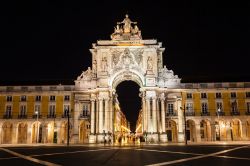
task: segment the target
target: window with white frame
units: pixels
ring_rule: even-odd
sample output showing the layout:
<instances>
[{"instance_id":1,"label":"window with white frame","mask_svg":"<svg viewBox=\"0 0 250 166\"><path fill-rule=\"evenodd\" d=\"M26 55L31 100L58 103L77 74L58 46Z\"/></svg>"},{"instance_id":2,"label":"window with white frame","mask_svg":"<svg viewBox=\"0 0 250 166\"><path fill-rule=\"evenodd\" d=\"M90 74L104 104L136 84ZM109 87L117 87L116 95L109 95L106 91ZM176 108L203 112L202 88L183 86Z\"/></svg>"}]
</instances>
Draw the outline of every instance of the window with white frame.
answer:
<instances>
[{"instance_id":1,"label":"window with white frame","mask_svg":"<svg viewBox=\"0 0 250 166\"><path fill-rule=\"evenodd\" d=\"M222 94L219 92L216 93L216 98L218 99L222 98Z\"/></svg>"},{"instance_id":2,"label":"window with white frame","mask_svg":"<svg viewBox=\"0 0 250 166\"><path fill-rule=\"evenodd\" d=\"M192 93L187 93L187 99L192 99Z\"/></svg>"},{"instance_id":3,"label":"window with white frame","mask_svg":"<svg viewBox=\"0 0 250 166\"><path fill-rule=\"evenodd\" d=\"M202 113L207 113L208 111L208 106L206 102L205 102L203 103L202 104Z\"/></svg>"},{"instance_id":4,"label":"window with white frame","mask_svg":"<svg viewBox=\"0 0 250 166\"><path fill-rule=\"evenodd\" d=\"M36 102L40 102L41 100L41 96L36 96L35 99Z\"/></svg>"},{"instance_id":5,"label":"window with white frame","mask_svg":"<svg viewBox=\"0 0 250 166\"><path fill-rule=\"evenodd\" d=\"M217 107L216 111L218 112L222 112L223 110L222 111L223 106L222 108L222 102L216 102L216 109Z\"/></svg>"},{"instance_id":6,"label":"window with white frame","mask_svg":"<svg viewBox=\"0 0 250 166\"><path fill-rule=\"evenodd\" d=\"M12 106L11 105L7 105L6 108L6 110L5 115L9 117L10 116L12 115Z\"/></svg>"},{"instance_id":7,"label":"window with white frame","mask_svg":"<svg viewBox=\"0 0 250 166\"><path fill-rule=\"evenodd\" d=\"M193 103L187 103L186 106L186 110L189 112L193 112Z\"/></svg>"},{"instance_id":8,"label":"window with white frame","mask_svg":"<svg viewBox=\"0 0 250 166\"><path fill-rule=\"evenodd\" d=\"M250 92L246 92L246 98L250 98Z\"/></svg>"},{"instance_id":9,"label":"window with white frame","mask_svg":"<svg viewBox=\"0 0 250 166\"><path fill-rule=\"evenodd\" d=\"M41 107L41 105L35 105L34 110L34 114L36 115L40 115Z\"/></svg>"},{"instance_id":10,"label":"window with white frame","mask_svg":"<svg viewBox=\"0 0 250 166\"><path fill-rule=\"evenodd\" d=\"M26 115L26 105L21 105L20 108L20 116L22 116Z\"/></svg>"},{"instance_id":11,"label":"window with white frame","mask_svg":"<svg viewBox=\"0 0 250 166\"><path fill-rule=\"evenodd\" d=\"M50 97L50 101L55 101L55 96L53 95L51 96Z\"/></svg>"},{"instance_id":12,"label":"window with white frame","mask_svg":"<svg viewBox=\"0 0 250 166\"><path fill-rule=\"evenodd\" d=\"M247 112L250 113L250 102L247 102Z\"/></svg>"},{"instance_id":13,"label":"window with white frame","mask_svg":"<svg viewBox=\"0 0 250 166\"><path fill-rule=\"evenodd\" d=\"M237 103L236 100L232 102L231 105L231 111L233 112L237 112L238 111L237 107Z\"/></svg>"},{"instance_id":14,"label":"window with white frame","mask_svg":"<svg viewBox=\"0 0 250 166\"><path fill-rule=\"evenodd\" d=\"M49 108L49 116L55 116L55 105L50 105Z\"/></svg>"},{"instance_id":15,"label":"window with white frame","mask_svg":"<svg viewBox=\"0 0 250 166\"><path fill-rule=\"evenodd\" d=\"M20 97L20 101L24 102L25 100L26 102L26 97L27 96L23 95Z\"/></svg>"},{"instance_id":16,"label":"window with white frame","mask_svg":"<svg viewBox=\"0 0 250 166\"><path fill-rule=\"evenodd\" d=\"M231 92L231 98L236 98L236 92Z\"/></svg>"},{"instance_id":17,"label":"window with white frame","mask_svg":"<svg viewBox=\"0 0 250 166\"><path fill-rule=\"evenodd\" d=\"M89 108L88 104L83 104L82 116L88 116L89 113L87 112L89 112Z\"/></svg>"},{"instance_id":18,"label":"window with white frame","mask_svg":"<svg viewBox=\"0 0 250 166\"><path fill-rule=\"evenodd\" d=\"M167 106L167 110L169 114L173 114L174 112L174 104L172 103L168 103Z\"/></svg>"},{"instance_id":19,"label":"window with white frame","mask_svg":"<svg viewBox=\"0 0 250 166\"><path fill-rule=\"evenodd\" d=\"M6 99L7 102L12 102L12 96L7 96Z\"/></svg>"},{"instance_id":20,"label":"window with white frame","mask_svg":"<svg viewBox=\"0 0 250 166\"><path fill-rule=\"evenodd\" d=\"M65 95L64 97L64 101L70 101L70 96L69 95Z\"/></svg>"},{"instance_id":21,"label":"window with white frame","mask_svg":"<svg viewBox=\"0 0 250 166\"><path fill-rule=\"evenodd\" d=\"M201 93L201 97L202 99L206 99L207 97L207 93Z\"/></svg>"},{"instance_id":22,"label":"window with white frame","mask_svg":"<svg viewBox=\"0 0 250 166\"><path fill-rule=\"evenodd\" d=\"M70 115L70 106L68 105L64 105L64 117L67 117L69 112Z\"/></svg>"}]
</instances>

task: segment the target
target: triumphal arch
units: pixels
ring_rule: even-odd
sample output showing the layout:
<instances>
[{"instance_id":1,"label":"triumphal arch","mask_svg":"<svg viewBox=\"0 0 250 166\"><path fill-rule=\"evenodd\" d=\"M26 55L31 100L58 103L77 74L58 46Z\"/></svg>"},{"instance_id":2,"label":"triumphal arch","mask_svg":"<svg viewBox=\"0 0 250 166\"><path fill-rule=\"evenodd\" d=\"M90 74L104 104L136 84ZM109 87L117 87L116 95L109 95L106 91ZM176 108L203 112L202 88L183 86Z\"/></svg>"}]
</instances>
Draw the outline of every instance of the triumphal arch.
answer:
<instances>
[{"instance_id":1,"label":"triumphal arch","mask_svg":"<svg viewBox=\"0 0 250 166\"><path fill-rule=\"evenodd\" d=\"M181 93L179 89L180 85L180 78L174 74L172 70L168 70L163 63L163 53L165 49L162 47L162 43L154 39L143 39L142 35L137 23L130 20L127 14L123 21L117 23L111 36L111 40L100 40L92 44L90 51L92 55L92 66L82 73L75 81L75 107L74 116L79 117L83 102L90 101L90 128L89 143L95 143L102 142L107 135L114 135L115 129L114 125L115 121L114 113L116 96L116 88L122 81L135 81L140 87L141 107L142 112L141 119L141 130L144 136L155 142L167 142L167 135L165 127L166 111L166 102L174 102L174 109L178 111L178 141L183 141L183 114L180 109L181 103ZM79 136L78 128L74 127L74 135L73 139L77 140ZM79 120L74 118L74 126L78 126Z\"/></svg>"}]
</instances>

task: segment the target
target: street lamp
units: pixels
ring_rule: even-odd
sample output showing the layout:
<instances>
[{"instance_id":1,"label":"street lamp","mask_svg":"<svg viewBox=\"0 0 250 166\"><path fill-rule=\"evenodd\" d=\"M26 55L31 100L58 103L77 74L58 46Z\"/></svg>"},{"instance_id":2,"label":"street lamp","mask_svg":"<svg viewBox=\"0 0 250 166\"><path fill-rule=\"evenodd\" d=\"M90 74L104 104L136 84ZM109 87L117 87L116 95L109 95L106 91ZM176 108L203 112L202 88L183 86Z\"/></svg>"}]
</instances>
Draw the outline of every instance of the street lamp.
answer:
<instances>
[{"instance_id":1,"label":"street lamp","mask_svg":"<svg viewBox=\"0 0 250 166\"><path fill-rule=\"evenodd\" d=\"M38 138L39 134L38 136L39 132L38 134L39 130L38 128L39 124L38 126L38 120L39 112L37 111L35 111L37 124L37 128L36 139L36 143L38 143L38 140L39 136Z\"/></svg>"},{"instance_id":2,"label":"street lamp","mask_svg":"<svg viewBox=\"0 0 250 166\"><path fill-rule=\"evenodd\" d=\"M182 110L183 110L184 118L184 129L185 135L184 133L185 139L185 145L187 145L187 139L186 126L186 108L184 103L184 108L182 107L179 108Z\"/></svg>"}]
</instances>

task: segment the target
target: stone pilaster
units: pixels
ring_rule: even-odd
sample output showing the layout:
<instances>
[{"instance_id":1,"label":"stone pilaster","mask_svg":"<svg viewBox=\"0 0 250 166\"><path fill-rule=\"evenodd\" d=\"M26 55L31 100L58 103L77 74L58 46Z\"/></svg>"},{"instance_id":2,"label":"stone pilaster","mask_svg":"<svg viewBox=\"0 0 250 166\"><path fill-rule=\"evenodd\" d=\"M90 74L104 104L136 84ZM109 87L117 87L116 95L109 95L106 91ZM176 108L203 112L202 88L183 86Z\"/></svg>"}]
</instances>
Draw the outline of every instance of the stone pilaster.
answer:
<instances>
[{"instance_id":1,"label":"stone pilaster","mask_svg":"<svg viewBox=\"0 0 250 166\"><path fill-rule=\"evenodd\" d=\"M95 132L95 101L93 98L91 101L91 134L94 134Z\"/></svg>"},{"instance_id":2,"label":"stone pilaster","mask_svg":"<svg viewBox=\"0 0 250 166\"><path fill-rule=\"evenodd\" d=\"M152 129L151 123L152 125L151 120L151 111L150 98L146 98L146 105L147 119L147 132L153 132Z\"/></svg>"},{"instance_id":3,"label":"stone pilaster","mask_svg":"<svg viewBox=\"0 0 250 166\"><path fill-rule=\"evenodd\" d=\"M153 132L156 133L157 131L157 114L156 110L157 112L156 107L156 98L153 98L152 103L152 116L153 128Z\"/></svg>"},{"instance_id":4,"label":"stone pilaster","mask_svg":"<svg viewBox=\"0 0 250 166\"><path fill-rule=\"evenodd\" d=\"M81 109L80 111L80 103L77 101L75 104L74 114L73 119L73 132L72 139L70 141L73 143L78 143L79 141L79 120L78 120L80 113Z\"/></svg>"},{"instance_id":5,"label":"stone pilaster","mask_svg":"<svg viewBox=\"0 0 250 166\"><path fill-rule=\"evenodd\" d=\"M103 133L103 99L100 98L99 101L99 134Z\"/></svg>"},{"instance_id":6,"label":"stone pilaster","mask_svg":"<svg viewBox=\"0 0 250 166\"><path fill-rule=\"evenodd\" d=\"M105 133L107 133L109 129L109 99L105 99L104 102L105 100L105 114L104 117L105 115L104 127Z\"/></svg>"},{"instance_id":7,"label":"stone pilaster","mask_svg":"<svg viewBox=\"0 0 250 166\"><path fill-rule=\"evenodd\" d=\"M142 105L143 119L142 131L144 132L147 131L147 113L146 106L146 102L144 97L142 97Z\"/></svg>"}]
</instances>

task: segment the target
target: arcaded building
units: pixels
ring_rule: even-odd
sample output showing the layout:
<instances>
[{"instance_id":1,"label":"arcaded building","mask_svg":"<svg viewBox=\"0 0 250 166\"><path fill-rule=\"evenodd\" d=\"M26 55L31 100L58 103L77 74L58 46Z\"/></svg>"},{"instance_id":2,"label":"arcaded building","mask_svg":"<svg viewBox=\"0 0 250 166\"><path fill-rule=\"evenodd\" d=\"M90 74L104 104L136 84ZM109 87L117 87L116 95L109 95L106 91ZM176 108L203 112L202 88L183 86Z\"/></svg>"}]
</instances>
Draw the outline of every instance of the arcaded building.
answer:
<instances>
[{"instance_id":1,"label":"arcaded building","mask_svg":"<svg viewBox=\"0 0 250 166\"><path fill-rule=\"evenodd\" d=\"M122 22L118 22L111 36L111 40L99 40L93 44L90 50L92 57L92 66L88 68L76 78L74 85L64 85L4 86L0 86L0 144L29 143L52 143L65 144L69 136L70 143L97 143L108 141L116 142L130 127L126 119L126 110L120 110L117 100L116 87L124 81L132 81L140 85L141 109L138 117L136 129L144 142L184 142L185 138L189 141L195 142L218 141L233 141L250 140L250 82L225 82L203 83L185 83L163 64L164 50L161 43L154 39L143 39L139 27L127 15Z\"/></svg>"}]
</instances>

